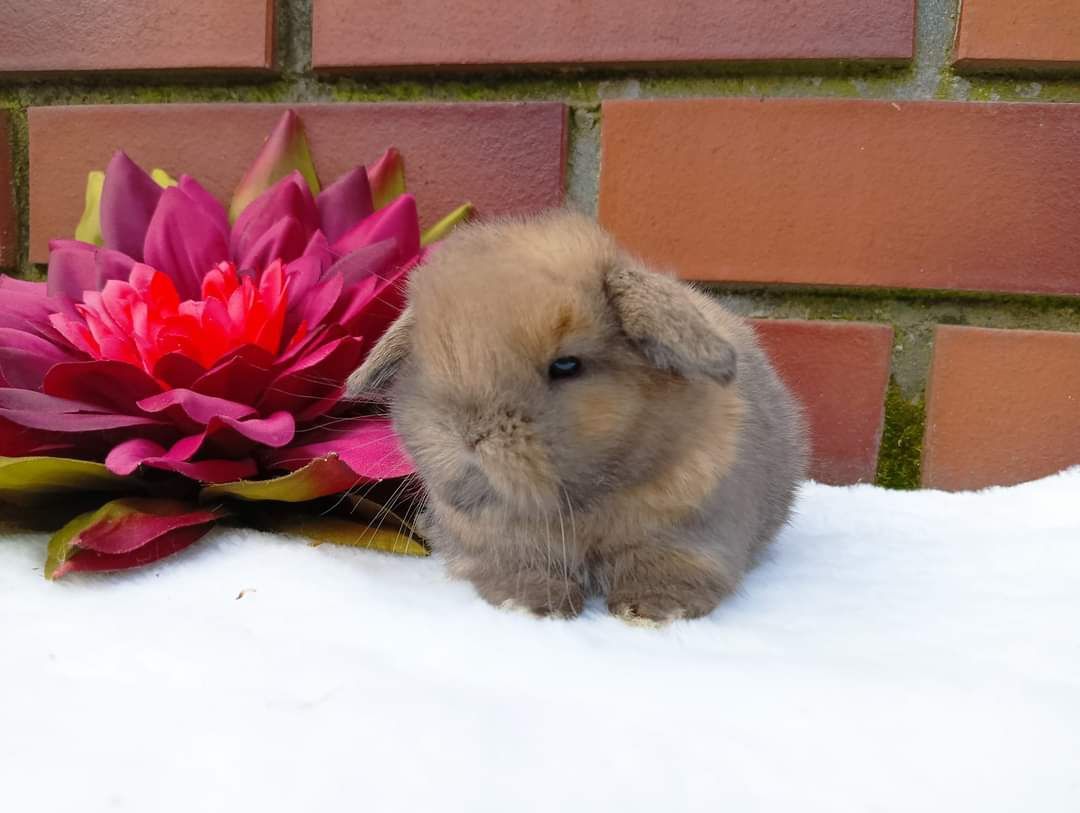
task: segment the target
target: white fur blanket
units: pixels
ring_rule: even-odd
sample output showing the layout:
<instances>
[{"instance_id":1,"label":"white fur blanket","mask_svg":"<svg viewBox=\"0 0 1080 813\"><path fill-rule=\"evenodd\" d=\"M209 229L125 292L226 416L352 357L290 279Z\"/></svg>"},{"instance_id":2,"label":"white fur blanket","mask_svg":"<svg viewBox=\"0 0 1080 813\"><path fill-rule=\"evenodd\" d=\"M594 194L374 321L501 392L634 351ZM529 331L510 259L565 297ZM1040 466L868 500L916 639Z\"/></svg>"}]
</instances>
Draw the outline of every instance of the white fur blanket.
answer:
<instances>
[{"instance_id":1,"label":"white fur blanket","mask_svg":"<svg viewBox=\"0 0 1080 813\"><path fill-rule=\"evenodd\" d=\"M1080 811L1080 468L1036 483L975 494L892 493L870 487L804 487L796 519L738 595L707 619L654 630L626 627L594 605L579 621L539 621L490 609L464 584L447 582L437 561L399 558L246 532L218 531L191 550L140 572L68 578L54 585L41 577L45 538L34 535L0 538L0 809L7 811L408 811L950 811Z\"/></svg>"}]
</instances>

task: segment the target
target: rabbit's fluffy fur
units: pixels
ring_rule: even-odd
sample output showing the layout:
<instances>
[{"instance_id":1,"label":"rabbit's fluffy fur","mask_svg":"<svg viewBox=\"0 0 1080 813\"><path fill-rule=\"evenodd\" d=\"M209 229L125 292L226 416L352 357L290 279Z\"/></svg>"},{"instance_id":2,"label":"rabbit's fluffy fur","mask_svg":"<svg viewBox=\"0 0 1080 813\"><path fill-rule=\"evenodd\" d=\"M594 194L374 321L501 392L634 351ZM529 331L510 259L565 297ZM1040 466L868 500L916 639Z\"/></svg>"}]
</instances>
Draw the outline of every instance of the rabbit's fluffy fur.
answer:
<instances>
[{"instance_id":1,"label":"rabbit's fluffy fur","mask_svg":"<svg viewBox=\"0 0 1080 813\"><path fill-rule=\"evenodd\" d=\"M557 212L533 218L505 220L463 228L447 239L411 277L407 307L349 382L352 395L365 398L382 391L389 399L394 425L416 465L429 499L420 527L454 575L468 579L488 602L544 615L575 616L590 593L604 595L611 611L625 618L659 622L709 613L732 589L789 515L795 489L805 473L805 442L801 413L760 348L749 325L709 297L672 277L649 270L625 252L596 224L579 214ZM581 375L561 379L548 376L553 359L580 358Z\"/></svg>"}]
</instances>

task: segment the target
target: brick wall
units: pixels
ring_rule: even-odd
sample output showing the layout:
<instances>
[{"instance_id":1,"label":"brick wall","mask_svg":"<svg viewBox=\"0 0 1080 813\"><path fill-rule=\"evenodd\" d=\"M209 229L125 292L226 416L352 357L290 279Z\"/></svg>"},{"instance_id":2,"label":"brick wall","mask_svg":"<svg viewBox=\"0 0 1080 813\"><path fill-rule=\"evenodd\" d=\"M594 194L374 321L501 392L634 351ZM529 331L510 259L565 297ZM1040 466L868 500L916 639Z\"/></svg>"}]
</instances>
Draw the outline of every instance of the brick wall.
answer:
<instances>
[{"instance_id":1,"label":"brick wall","mask_svg":"<svg viewBox=\"0 0 1080 813\"><path fill-rule=\"evenodd\" d=\"M820 480L955 489L1029 480L1080 460L1080 0L963 0L838 0L680 0L663 4L634 0L415 0L406 4L355 0L34 0L0 0L0 268L28 277L40 276L50 237L70 236L81 210L84 175L121 146L137 160L198 175L224 196L284 105L300 106L323 176L374 156L391 142L406 150L423 217L468 197L486 214L537 209L567 199L592 212L640 255L707 285L755 320L763 341L808 407Z\"/></svg>"}]
</instances>

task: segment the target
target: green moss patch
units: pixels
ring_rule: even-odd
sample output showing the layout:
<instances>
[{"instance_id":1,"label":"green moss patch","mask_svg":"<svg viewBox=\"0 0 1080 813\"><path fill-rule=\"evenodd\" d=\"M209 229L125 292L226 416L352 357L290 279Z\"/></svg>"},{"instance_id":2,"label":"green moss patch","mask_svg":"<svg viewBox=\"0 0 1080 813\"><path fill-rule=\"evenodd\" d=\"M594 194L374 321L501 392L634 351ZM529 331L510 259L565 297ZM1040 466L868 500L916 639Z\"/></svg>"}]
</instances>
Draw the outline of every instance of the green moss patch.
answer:
<instances>
[{"instance_id":1,"label":"green moss patch","mask_svg":"<svg viewBox=\"0 0 1080 813\"><path fill-rule=\"evenodd\" d=\"M914 401L906 399L895 381L890 381L886 397L884 426L875 481L880 486L894 489L913 490L920 487L922 445L925 426L925 403L922 394Z\"/></svg>"}]
</instances>

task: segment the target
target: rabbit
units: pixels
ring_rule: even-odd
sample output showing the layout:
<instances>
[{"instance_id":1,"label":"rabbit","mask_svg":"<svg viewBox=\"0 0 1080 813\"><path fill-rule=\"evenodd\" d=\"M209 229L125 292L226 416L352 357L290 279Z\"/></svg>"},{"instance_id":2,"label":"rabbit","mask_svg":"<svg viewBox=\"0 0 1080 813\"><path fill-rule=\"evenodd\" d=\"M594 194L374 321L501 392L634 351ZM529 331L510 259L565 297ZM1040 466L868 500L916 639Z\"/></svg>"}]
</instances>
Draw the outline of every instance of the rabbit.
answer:
<instances>
[{"instance_id":1,"label":"rabbit","mask_svg":"<svg viewBox=\"0 0 1080 813\"><path fill-rule=\"evenodd\" d=\"M585 215L561 210L527 218L510 218L458 228L409 277L406 307L348 381L352 398L388 400L393 426L416 466L427 497L418 527L455 577L469 580L488 603L545 616L572 617L582 612L587 595L605 596L609 611L627 621L654 625L708 614L738 586L745 572L788 519L796 490L805 473L806 444L802 411L774 371L747 324L712 298L671 276L648 269Z\"/></svg>"}]
</instances>

